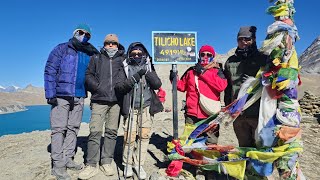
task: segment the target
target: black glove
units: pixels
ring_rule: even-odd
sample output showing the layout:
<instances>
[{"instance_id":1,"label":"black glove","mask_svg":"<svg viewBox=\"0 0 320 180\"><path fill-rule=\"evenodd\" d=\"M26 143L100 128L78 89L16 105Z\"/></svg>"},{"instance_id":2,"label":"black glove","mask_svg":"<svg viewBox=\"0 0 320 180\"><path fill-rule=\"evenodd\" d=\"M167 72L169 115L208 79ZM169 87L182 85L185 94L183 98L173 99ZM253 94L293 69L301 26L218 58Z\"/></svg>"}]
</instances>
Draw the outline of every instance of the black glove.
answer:
<instances>
[{"instance_id":1,"label":"black glove","mask_svg":"<svg viewBox=\"0 0 320 180\"><path fill-rule=\"evenodd\" d=\"M57 98L49 98L51 99L47 99L47 104L53 105L54 106L58 105L58 103Z\"/></svg>"},{"instance_id":2,"label":"black glove","mask_svg":"<svg viewBox=\"0 0 320 180\"><path fill-rule=\"evenodd\" d=\"M70 110L71 112L74 108L75 104L74 97L73 97L69 99L68 100L68 101L70 105Z\"/></svg>"},{"instance_id":3,"label":"black glove","mask_svg":"<svg viewBox=\"0 0 320 180\"><path fill-rule=\"evenodd\" d=\"M173 70L170 70L170 74L169 78L171 82L173 81L174 77L178 76L177 75L177 72L173 72Z\"/></svg>"},{"instance_id":4,"label":"black glove","mask_svg":"<svg viewBox=\"0 0 320 180\"><path fill-rule=\"evenodd\" d=\"M141 77L139 73L137 73L139 72L135 73L132 77L135 83L138 83L140 81Z\"/></svg>"},{"instance_id":5,"label":"black glove","mask_svg":"<svg viewBox=\"0 0 320 180\"><path fill-rule=\"evenodd\" d=\"M223 79L226 79L224 74L221 68L219 68L218 72L218 76Z\"/></svg>"},{"instance_id":6,"label":"black glove","mask_svg":"<svg viewBox=\"0 0 320 180\"><path fill-rule=\"evenodd\" d=\"M137 72L140 76L141 77L146 74L147 70L144 68L143 68Z\"/></svg>"},{"instance_id":7,"label":"black glove","mask_svg":"<svg viewBox=\"0 0 320 180\"><path fill-rule=\"evenodd\" d=\"M205 69L206 68L202 67L203 66L199 63L197 63L194 68L194 70L195 70L197 75L199 75L203 73Z\"/></svg>"},{"instance_id":8,"label":"black glove","mask_svg":"<svg viewBox=\"0 0 320 180\"><path fill-rule=\"evenodd\" d=\"M242 83L244 83L250 76L246 74L243 74L241 78Z\"/></svg>"}]
</instances>

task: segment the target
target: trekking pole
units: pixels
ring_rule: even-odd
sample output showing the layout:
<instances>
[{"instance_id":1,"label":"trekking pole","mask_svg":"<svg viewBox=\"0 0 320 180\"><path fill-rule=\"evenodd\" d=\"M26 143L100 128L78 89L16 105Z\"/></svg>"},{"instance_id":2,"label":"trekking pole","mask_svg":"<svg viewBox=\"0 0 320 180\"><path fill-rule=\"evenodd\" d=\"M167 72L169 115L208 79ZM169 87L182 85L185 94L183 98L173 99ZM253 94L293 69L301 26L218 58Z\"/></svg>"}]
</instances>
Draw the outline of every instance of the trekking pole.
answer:
<instances>
[{"instance_id":1,"label":"trekking pole","mask_svg":"<svg viewBox=\"0 0 320 180\"><path fill-rule=\"evenodd\" d=\"M129 114L129 120L127 128L127 132L126 139L128 142L127 160L126 164L125 179L126 180L128 168L129 160L130 149L131 139L132 127L134 112L134 107L136 96L136 91L138 87L138 85L136 82L134 85L133 93L133 97L131 99L131 106Z\"/></svg>"},{"instance_id":2,"label":"trekking pole","mask_svg":"<svg viewBox=\"0 0 320 180\"><path fill-rule=\"evenodd\" d=\"M138 174L139 180L140 178L140 174L141 158L141 150L142 136L141 138L142 134L142 125L143 111L144 97L143 93L144 89L143 77L140 82L140 91L141 89L140 98L140 104L139 121L139 155L138 162L139 160L138 165L139 165L138 170L139 171Z\"/></svg>"}]
</instances>

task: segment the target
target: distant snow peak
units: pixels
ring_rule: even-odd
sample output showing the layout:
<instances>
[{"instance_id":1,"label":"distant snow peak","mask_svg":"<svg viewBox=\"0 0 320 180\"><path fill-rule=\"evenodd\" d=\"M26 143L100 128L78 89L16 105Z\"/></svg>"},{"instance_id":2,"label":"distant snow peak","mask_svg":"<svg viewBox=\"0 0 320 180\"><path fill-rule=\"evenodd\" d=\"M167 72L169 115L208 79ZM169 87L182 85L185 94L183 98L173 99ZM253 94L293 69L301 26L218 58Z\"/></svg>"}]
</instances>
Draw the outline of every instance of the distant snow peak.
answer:
<instances>
[{"instance_id":1,"label":"distant snow peak","mask_svg":"<svg viewBox=\"0 0 320 180\"><path fill-rule=\"evenodd\" d=\"M21 89L20 87L13 85L11 86L9 86L5 88L6 87L0 86L0 92L8 92L9 93L16 92Z\"/></svg>"}]
</instances>

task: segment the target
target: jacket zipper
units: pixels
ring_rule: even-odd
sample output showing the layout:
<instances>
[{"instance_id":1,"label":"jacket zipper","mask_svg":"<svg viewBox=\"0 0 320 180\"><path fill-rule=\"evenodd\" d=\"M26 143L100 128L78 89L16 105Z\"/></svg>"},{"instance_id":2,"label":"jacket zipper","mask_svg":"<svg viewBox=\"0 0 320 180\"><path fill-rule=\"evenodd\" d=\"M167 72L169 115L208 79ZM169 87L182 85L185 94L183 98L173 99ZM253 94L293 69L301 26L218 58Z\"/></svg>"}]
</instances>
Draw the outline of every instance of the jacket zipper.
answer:
<instances>
[{"instance_id":1,"label":"jacket zipper","mask_svg":"<svg viewBox=\"0 0 320 180\"><path fill-rule=\"evenodd\" d=\"M110 83L111 81L110 89L111 91L109 92L113 92L112 91L113 86L112 88L113 84L112 79L113 79L112 74L113 76L112 69L113 69L112 66L112 60L114 59L110 58Z\"/></svg>"}]
</instances>

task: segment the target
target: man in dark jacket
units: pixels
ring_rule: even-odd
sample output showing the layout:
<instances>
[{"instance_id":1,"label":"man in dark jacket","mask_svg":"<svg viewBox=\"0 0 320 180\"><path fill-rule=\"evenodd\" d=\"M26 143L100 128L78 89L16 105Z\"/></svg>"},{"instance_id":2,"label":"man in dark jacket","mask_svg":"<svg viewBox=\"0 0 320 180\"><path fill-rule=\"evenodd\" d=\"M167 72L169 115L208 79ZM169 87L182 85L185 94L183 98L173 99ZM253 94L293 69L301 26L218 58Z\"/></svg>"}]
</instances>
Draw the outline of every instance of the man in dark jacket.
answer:
<instances>
[{"instance_id":1,"label":"man in dark jacket","mask_svg":"<svg viewBox=\"0 0 320 180\"><path fill-rule=\"evenodd\" d=\"M59 179L70 179L70 175L67 173L66 168L81 169L82 165L77 165L73 160L75 153L77 134L79 130L83 112L84 100L86 96L85 81L85 72L89 62L90 56L99 53L88 41L91 36L91 30L89 26L85 24L81 24L73 31L73 37L68 42L60 44L51 51L46 64L44 73L45 89L45 94L48 104L52 105L50 117L51 129L51 146L52 174Z\"/></svg>"},{"instance_id":2,"label":"man in dark jacket","mask_svg":"<svg viewBox=\"0 0 320 180\"><path fill-rule=\"evenodd\" d=\"M265 66L267 61L267 57L258 51L256 44L256 26L247 26L245 27L241 27L238 33L237 39L238 45L234 55L228 58L225 64L224 73L228 81L228 85L225 91L224 101L226 106L235 100L236 100L240 89L241 84L250 76L255 77L260 67ZM255 132L257 127L259 114L259 108L260 104L259 100L250 107L239 117L238 117L234 123L234 130L238 139L239 145L241 147L255 147Z\"/></svg>"},{"instance_id":3,"label":"man in dark jacket","mask_svg":"<svg viewBox=\"0 0 320 180\"><path fill-rule=\"evenodd\" d=\"M87 161L85 169L79 174L79 179L88 179L96 175L99 171L97 164L101 160L100 170L107 176L111 176L115 173L115 169L111 165L113 158L116 142L120 111L119 101L119 97L116 96L115 87L116 80L123 68L123 62L125 58L124 54L125 52L124 48L119 42L117 35L113 34L108 34L105 38L104 43L104 47L100 50L101 54L92 56L86 74L86 82L88 89L91 93L91 105L92 113L89 128L90 126L90 133L88 137ZM100 142L103 131L104 126L104 141L100 159Z\"/></svg>"},{"instance_id":4,"label":"man in dark jacket","mask_svg":"<svg viewBox=\"0 0 320 180\"><path fill-rule=\"evenodd\" d=\"M125 138L124 142L125 144L123 154L123 164L126 165L128 162L128 166L125 165L124 173L127 177L131 177L133 175L132 166L134 165L135 170L139 176L139 179L146 179L147 175L142 166L143 166L147 153L148 146L151 133L151 128L154 114L163 111L163 106L154 91L160 88L162 84L161 81L154 70L150 61L150 56L144 45L139 42L131 44L128 49L127 59L123 62L124 66L123 70L119 74L118 81L115 88L120 93L124 95L122 110L121 110L124 117L124 134ZM130 112L133 117L130 144L129 143L129 139L126 139L128 133L127 131L130 119L128 116ZM140 169L139 166L139 148L136 137L141 129L141 153ZM142 127L139 123L140 118L142 118ZM129 157L127 154L129 149ZM132 97L134 93L136 96ZM136 93L132 92L136 90Z\"/></svg>"}]
</instances>

